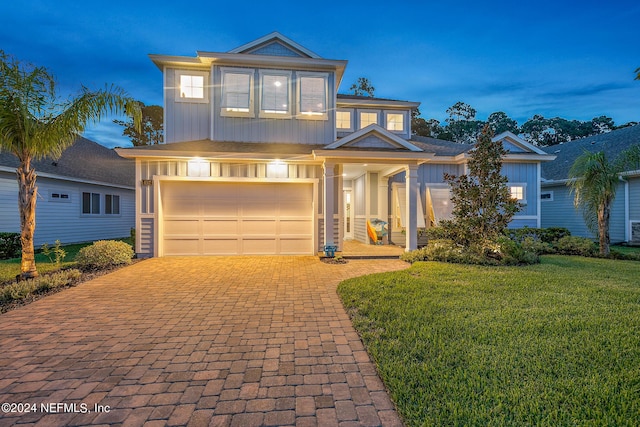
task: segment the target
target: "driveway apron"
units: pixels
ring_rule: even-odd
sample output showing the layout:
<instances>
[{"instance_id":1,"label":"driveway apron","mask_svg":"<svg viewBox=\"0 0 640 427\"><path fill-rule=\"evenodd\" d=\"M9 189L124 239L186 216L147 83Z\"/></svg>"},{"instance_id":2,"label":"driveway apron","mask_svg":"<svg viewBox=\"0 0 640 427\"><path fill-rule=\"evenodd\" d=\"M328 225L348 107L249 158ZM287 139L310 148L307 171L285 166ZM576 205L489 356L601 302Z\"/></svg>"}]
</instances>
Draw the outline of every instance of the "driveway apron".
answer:
<instances>
[{"instance_id":1,"label":"driveway apron","mask_svg":"<svg viewBox=\"0 0 640 427\"><path fill-rule=\"evenodd\" d=\"M337 295L336 285L348 277L407 268L407 264L398 260L351 260L345 265L328 265L313 257L165 257L146 260L66 290L0 316L0 403L15 403L0 414L0 426L23 424L50 426L85 425L162 426L166 425L213 426L401 426L401 422Z\"/></svg>"}]
</instances>

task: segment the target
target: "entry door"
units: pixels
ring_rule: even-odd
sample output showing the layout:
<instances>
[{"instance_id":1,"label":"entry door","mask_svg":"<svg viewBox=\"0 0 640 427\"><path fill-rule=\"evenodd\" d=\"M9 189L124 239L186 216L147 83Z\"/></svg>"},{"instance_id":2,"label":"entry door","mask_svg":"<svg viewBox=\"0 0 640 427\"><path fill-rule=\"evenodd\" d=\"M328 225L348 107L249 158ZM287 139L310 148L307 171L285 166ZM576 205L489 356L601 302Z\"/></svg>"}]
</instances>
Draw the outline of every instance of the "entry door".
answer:
<instances>
[{"instance_id":1,"label":"entry door","mask_svg":"<svg viewBox=\"0 0 640 427\"><path fill-rule=\"evenodd\" d=\"M345 239L354 239L354 234L353 230L354 222L353 199L352 190L344 190L344 198L343 205L344 209L343 213L344 223L344 233Z\"/></svg>"}]
</instances>

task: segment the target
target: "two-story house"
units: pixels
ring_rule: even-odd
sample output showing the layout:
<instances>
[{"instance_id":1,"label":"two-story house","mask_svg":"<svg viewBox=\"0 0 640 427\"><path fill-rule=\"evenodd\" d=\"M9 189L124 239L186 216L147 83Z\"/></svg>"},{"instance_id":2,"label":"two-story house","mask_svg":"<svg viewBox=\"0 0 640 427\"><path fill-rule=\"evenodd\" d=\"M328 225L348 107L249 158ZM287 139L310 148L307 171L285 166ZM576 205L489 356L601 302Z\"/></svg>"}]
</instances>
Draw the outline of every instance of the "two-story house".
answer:
<instances>
[{"instance_id":1,"label":"two-story house","mask_svg":"<svg viewBox=\"0 0 640 427\"><path fill-rule=\"evenodd\" d=\"M136 159L137 247L138 256L241 254L317 254L326 244L341 248L343 240L354 239L369 244L366 222L379 217L390 224L389 240L410 250L417 247L418 228L429 227L451 214L450 192L442 173L463 174L471 146L411 135L411 113L420 103L337 94L347 61L326 59L278 33L273 33L227 52L198 52L195 57L150 55L163 74L165 122L165 144L117 150L121 156ZM513 135L507 133L498 136L510 153L505 157L503 173L509 178L512 192L525 206L511 226L540 226L540 162L554 158Z\"/></svg>"}]
</instances>

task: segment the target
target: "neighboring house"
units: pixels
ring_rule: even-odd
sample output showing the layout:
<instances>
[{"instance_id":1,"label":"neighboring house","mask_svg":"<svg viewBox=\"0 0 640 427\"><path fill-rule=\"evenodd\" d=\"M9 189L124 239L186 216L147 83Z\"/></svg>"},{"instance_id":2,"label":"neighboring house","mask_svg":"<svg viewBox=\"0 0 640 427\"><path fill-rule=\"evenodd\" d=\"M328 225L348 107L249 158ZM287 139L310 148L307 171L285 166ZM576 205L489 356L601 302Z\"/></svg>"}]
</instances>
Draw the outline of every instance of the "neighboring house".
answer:
<instances>
[{"instance_id":1,"label":"neighboring house","mask_svg":"<svg viewBox=\"0 0 640 427\"><path fill-rule=\"evenodd\" d=\"M556 156L556 160L543 165L542 174L542 227L558 226L568 228L573 235L597 239L597 234L590 231L586 225L581 210L574 208L574 198L567 184L569 171L575 160L586 151L594 153L604 151L608 160L612 161L623 151L635 144L640 144L640 124L606 133L562 144L544 147L545 152ZM612 243L629 242L640 245L640 170L630 170L622 174L612 206L610 221L610 238Z\"/></svg>"},{"instance_id":2,"label":"neighboring house","mask_svg":"<svg viewBox=\"0 0 640 427\"><path fill-rule=\"evenodd\" d=\"M52 245L56 239L64 243L73 243L123 237L128 237L135 224L135 162L122 158L114 151L80 136L71 147L64 151L60 159L56 161L49 159L33 162L36 171L38 192L36 208L36 226L34 240L36 248L46 242ZM20 232L20 222L18 208L18 187L15 171L19 163L16 157L6 152L0 152L0 232Z\"/></svg>"},{"instance_id":3,"label":"neighboring house","mask_svg":"<svg viewBox=\"0 0 640 427\"><path fill-rule=\"evenodd\" d=\"M411 135L411 113L420 103L337 94L347 61L325 59L278 33L271 34L227 52L198 52L195 57L150 55L163 74L165 125L165 145L117 149L120 155L137 160L136 192L137 196L136 228L140 230L136 251L141 256L208 254L316 254L326 245L341 247L346 238L368 243L366 221L379 218L389 222L391 242L415 250L419 229L451 215L450 190L443 180L443 173L464 174L470 146ZM504 172L509 179L513 194L523 202L524 210L512 221L512 226L540 226L539 196L540 163L554 158L514 135L507 133L498 136L510 153L504 159Z\"/></svg>"}]
</instances>

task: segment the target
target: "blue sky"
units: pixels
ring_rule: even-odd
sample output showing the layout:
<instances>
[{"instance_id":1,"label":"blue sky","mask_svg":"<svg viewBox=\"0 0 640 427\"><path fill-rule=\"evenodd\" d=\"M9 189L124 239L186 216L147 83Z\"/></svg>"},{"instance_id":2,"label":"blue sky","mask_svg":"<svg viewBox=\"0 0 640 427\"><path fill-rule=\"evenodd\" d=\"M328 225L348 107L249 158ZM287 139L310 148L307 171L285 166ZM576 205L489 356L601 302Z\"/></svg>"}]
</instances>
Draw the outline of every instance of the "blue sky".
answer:
<instances>
[{"instance_id":1,"label":"blue sky","mask_svg":"<svg viewBox=\"0 0 640 427\"><path fill-rule=\"evenodd\" d=\"M475 107L481 120L494 111L504 111L521 124L535 114L585 120L602 115L611 116L617 124L640 120L640 81L633 81L635 68L640 67L640 2L630 0L586 1L542 0L535 2L493 1L486 2L461 0L454 2L414 1L327 2L324 8L317 2L225 2L126 1L26 0L1 3L0 49L22 60L48 67L57 78L61 95L77 93L81 84L94 89L115 83L146 104L162 104L162 74L148 58L149 53L194 56L196 50L227 51L276 30L325 58L350 61L340 89L343 94L360 75L369 78L376 89L376 96L421 102L422 117L445 120L447 108L460 100ZM108 146L130 146L129 140L120 136L122 129L106 120L88 130L86 136Z\"/></svg>"}]
</instances>

